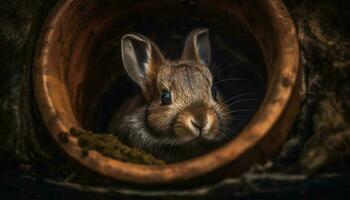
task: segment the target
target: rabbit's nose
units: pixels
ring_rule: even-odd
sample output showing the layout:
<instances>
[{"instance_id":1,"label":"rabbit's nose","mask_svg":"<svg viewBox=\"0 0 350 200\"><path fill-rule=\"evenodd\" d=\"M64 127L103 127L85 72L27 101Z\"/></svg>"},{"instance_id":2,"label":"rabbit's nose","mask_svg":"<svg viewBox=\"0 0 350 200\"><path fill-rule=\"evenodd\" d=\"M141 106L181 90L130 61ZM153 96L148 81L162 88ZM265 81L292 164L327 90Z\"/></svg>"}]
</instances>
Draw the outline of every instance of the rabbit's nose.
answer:
<instances>
[{"instance_id":1,"label":"rabbit's nose","mask_svg":"<svg viewBox=\"0 0 350 200\"><path fill-rule=\"evenodd\" d=\"M195 122L192 118L191 122L192 126L196 128L197 130L198 128L199 134L200 135L202 135L203 130L203 126L204 127L202 123L198 123L196 120Z\"/></svg>"},{"instance_id":2,"label":"rabbit's nose","mask_svg":"<svg viewBox=\"0 0 350 200\"><path fill-rule=\"evenodd\" d=\"M211 110L207 105L203 104L195 104L186 108L186 120L185 124L191 131L194 136L203 136L205 137L209 135L212 128L215 124L215 113L212 112L212 108Z\"/></svg>"},{"instance_id":3,"label":"rabbit's nose","mask_svg":"<svg viewBox=\"0 0 350 200\"><path fill-rule=\"evenodd\" d=\"M191 116L188 124L193 133L194 134L198 136L202 136L206 135L211 128L212 124L213 124L211 118L208 113L208 115L204 115L203 117L197 117L194 115Z\"/></svg>"}]
</instances>

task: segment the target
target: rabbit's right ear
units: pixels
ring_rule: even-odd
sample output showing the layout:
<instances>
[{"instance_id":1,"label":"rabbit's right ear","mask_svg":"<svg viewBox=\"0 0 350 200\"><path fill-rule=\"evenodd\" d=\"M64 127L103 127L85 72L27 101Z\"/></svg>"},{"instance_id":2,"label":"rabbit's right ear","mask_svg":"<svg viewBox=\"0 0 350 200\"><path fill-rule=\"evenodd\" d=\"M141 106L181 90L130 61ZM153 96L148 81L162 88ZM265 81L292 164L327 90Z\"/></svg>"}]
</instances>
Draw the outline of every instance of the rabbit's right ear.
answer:
<instances>
[{"instance_id":1,"label":"rabbit's right ear","mask_svg":"<svg viewBox=\"0 0 350 200\"><path fill-rule=\"evenodd\" d=\"M209 66L210 66L211 58L211 47L209 37L209 30L205 28L198 28L194 30L187 36L187 37L182 55L182 60L185 60L196 61L204 65Z\"/></svg>"},{"instance_id":2,"label":"rabbit's right ear","mask_svg":"<svg viewBox=\"0 0 350 200\"><path fill-rule=\"evenodd\" d=\"M124 66L129 77L133 80L142 88L144 96L148 99L153 96L154 88L154 84L156 77L157 71L160 66L164 65L165 60L162 54L157 46L150 40L144 36L140 35L132 34L127 34L123 36L121 43L122 58Z\"/></svg>"}]
</instances>

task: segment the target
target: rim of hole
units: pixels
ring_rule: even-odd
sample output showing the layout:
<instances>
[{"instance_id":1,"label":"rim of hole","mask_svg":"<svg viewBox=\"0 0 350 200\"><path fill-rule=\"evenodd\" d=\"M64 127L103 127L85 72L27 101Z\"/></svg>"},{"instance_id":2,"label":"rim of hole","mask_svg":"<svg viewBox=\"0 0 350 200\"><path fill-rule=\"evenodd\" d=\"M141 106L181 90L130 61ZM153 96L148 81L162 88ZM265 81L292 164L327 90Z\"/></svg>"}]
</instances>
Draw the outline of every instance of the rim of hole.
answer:
<instances>
[{"instance_id":1,"label":"rim of hole","mask_svg":"<svg viewBox=\"0 0 350 200\"><path fill-rule=\"evenodd\" d=\"M34 90L41 114L50 133L56 142L68 156L77 161L84 166L102 175L115 179L134 183L151 184L162 184L183 181L209 174L214 174L224 168L229 169L227 174L236 175L248 169L251 164L264 161L271 157L281 148L285 141L292 123L298 111L299 93L301 78L299 55L299 48L295 26L285 6L281 0L265 0L259 8L265 11L274 35L273 47L276 52L274 58L270 60L271 56L267 53L270 47L263 37L255 36L261 47L265 58L266 65L270 65L271 70L267 70L269 82L264 100L254 117L235 139L223 146L204 155L188 160L163 166L143 165L124 162L104 156L92 149L86 157L81 158L81 149L76 138L68 134L68 143L59 142L59 134L68 133L71 127L82 129L74 113L66 80L61 78L63 66L59 66L60 61L51 62L56 51L54 40L56 35L59 31L61 23L65 20L65 14L78 0L61 0L51 12L47 19L38 43L33 72ZM245 10L250 8L244 4L242 8L242 21L249 19L244 17ZM222 2L221 6L228 10L231 8ZM256 29L249 27L254 35Z\"/></svg>"}]
</instances>

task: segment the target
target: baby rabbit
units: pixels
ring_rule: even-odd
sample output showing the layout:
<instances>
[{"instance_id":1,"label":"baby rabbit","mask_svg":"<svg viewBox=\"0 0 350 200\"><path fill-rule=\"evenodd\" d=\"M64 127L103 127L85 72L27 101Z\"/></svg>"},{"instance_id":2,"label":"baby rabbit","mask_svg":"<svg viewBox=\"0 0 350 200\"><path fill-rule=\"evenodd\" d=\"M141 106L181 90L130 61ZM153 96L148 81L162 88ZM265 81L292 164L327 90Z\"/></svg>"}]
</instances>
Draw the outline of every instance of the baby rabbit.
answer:
<instances>
[{"instance_id":1,"label":"baby rabbit","mask_svg":"<svg viewBox=\"0 0 350 200\"><path fill-rule=\"evenodd\" d=\"M211 59L211 50L208 29L195 29L187 37L181 59L177 61L170 61L165 58L155 43L144 36L137 34L127 34L122 37L121 44L122 58L125 69L129 77L138 84L143 93L128 100L124 103L112 119L107 130L117 135L124 143L141 149L167 162L173 162L189 158L208 151L228 140L230 136L227 128L230 120L230 114L228 106L224 102L220 94L213 85L213 77L208 67Z\"/></svg>"}]
</instances>

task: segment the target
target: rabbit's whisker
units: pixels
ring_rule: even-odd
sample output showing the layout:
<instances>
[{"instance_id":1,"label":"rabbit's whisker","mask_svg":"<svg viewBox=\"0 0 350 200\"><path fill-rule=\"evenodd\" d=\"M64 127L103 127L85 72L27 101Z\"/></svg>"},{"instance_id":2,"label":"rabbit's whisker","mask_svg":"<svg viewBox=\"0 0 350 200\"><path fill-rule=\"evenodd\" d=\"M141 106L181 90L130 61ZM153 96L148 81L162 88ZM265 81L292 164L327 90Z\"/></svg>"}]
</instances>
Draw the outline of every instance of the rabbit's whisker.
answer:
<instances>
[{"instance_id":1,"label":"rabbit's whisker","mask_svg":"<svg viewBox=\"0 0 350 200\"><path fill-rule=\"evenodd\" d=\"M233 102L227 105L230 106L231 106L241 102L252 101L259 101L262 99L244 99L240 100Z\"/></svg>"},{"instance_id":2,"label":"rabbit's whisker","mask_svg":"<svg viewBox=\"0 0 350 200\"><path fill-rule=\"evenodd\" d=\"M216 62L211 65L210 66L211 69L213 69L213 74L215 74L219 69L220 71L220 69L219 65L220 67L225 61L229 59L228 57L221 57L221 58L216 61Z\"/></svg>"},{"instance_id":3,"label":"rabbit's whisker","mask_svg":"<svg viewBox=\"0 0 350 200\"><path fill-rule=\"evenodd\" d=\"M257 110L247 109L241 109L239 110L235 110L227 112L222 113L222 115L231 114L231 113L244 112L254 112Z\"/></svg>"},{"instance_id":4,"label":"rabbit's whisker","mask_svg":"<svg viewBox=\"0 0 350 200\"><path fill-rule=\"evenodd\" d=\"M245 96L251 95L255 94L253 95L258 94L262 94L258 92L246 92L248 93L244 93L242 94L236 95L230 98L223 102L223 104L224 104L234 99Z\"/></svg>"},{"instance_id":5,"label":"rabbit's whisker","mask_svg":"<svg viewBox=\"0 0 350 200\"><path fill-rule=\"evenodd\" d=\"M231 138L227 133L220 131L217 132L220 134L217 134L225 140L230 140ZM221 139L219 138L218 138L219 140Z\"/></svg>"},{"instance_id":6,"label":"rabbit's whisker","mask_svg":"<svg viewBox=\"0 0 350 200\"><path fill-rule=\"evenodd\" d=\"M242 80L246 81L249 79L237 78L229 78L227 79L220 80L214 83L215 84L216 84L229 81L244 81Z\"/></svg>"},{"instance_id":7,"label":"rabbit's whisker","mask_svg":"<svg viewBox=\"0 0 350 200\"><path fill-rule=\"evenodd\" d=\"M217 71L213 73L214 78L215 77L226 70L233 67L238 65L240 62L236 62L236 63L231 64L224 67L220 67Z\"/></svg>"}]
</instances>

